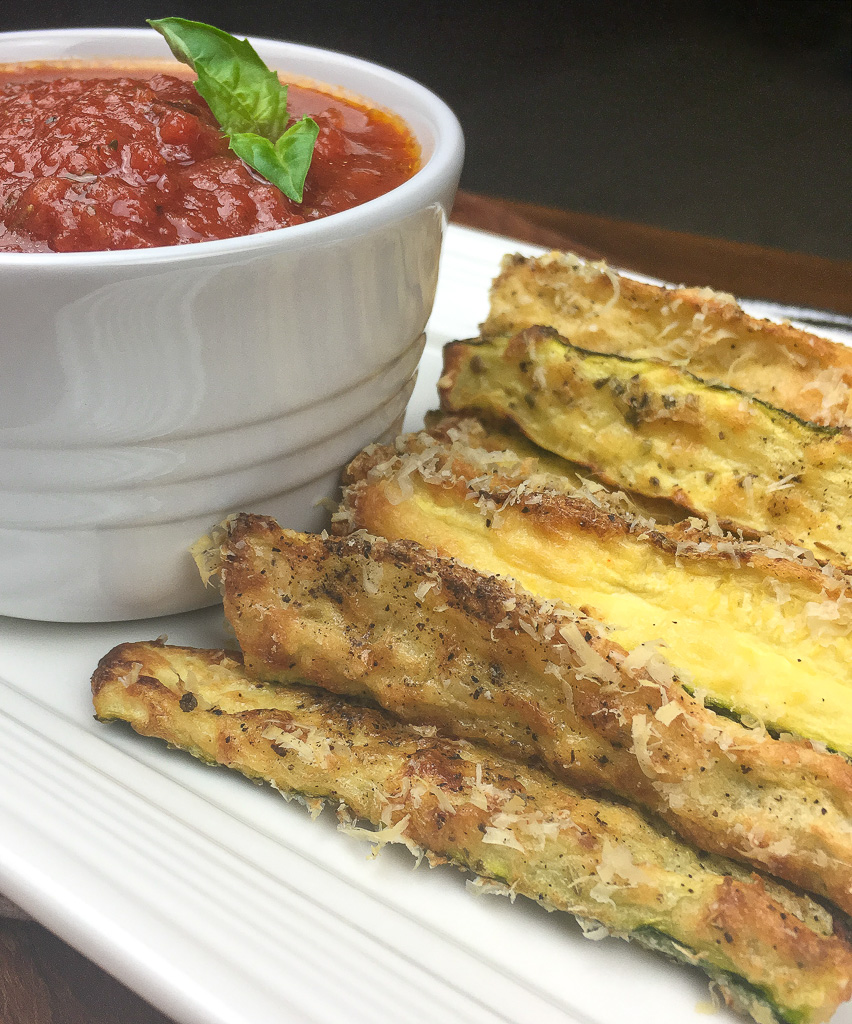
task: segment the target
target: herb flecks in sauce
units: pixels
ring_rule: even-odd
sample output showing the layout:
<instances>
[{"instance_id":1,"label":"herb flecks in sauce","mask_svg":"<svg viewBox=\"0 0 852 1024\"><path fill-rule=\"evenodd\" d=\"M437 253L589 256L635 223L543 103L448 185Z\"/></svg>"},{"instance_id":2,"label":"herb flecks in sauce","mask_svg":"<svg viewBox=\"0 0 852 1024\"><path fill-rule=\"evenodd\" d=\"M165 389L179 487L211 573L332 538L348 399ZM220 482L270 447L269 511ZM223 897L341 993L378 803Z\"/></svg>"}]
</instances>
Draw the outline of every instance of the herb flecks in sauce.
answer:
<instances>
[{"instance_id":1,"label":"herb flecks in sauce","mask_svg":"<svg viewBox=\"0 0 852 1024\"><path fill-rule=\"evenodd\" d=\"M129 66L95 63L88 67L58 62L0 67L0 252L100 251L174 245L235 237L301 224L352 208L387 193L411 177L420 164L416 141L399 118L318 86L291 85L288 94L289 117L316 121L319 131L301 205L294 202L237 156L183 66L175 65L176 75L163 74L163 62L135 62Z\"/></svg>"}]
</instances>

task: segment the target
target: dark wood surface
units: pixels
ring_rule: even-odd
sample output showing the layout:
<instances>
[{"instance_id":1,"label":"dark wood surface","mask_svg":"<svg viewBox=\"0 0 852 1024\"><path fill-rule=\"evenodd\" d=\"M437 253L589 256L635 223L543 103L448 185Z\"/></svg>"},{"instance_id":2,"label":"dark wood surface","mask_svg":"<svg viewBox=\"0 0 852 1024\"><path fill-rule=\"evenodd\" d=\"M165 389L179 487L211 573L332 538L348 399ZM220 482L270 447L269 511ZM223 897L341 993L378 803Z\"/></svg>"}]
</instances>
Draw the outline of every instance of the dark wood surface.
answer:
<instances>
[{"instance_id":1,"label":"dark wood surface","mask_svg":"<svg viewBox=\"0 0 852 1024\"><path fill-rule=\"evenodd\" d=\"M852 313L852 264L671 231L572 212L460 193L452 219L457 223L549 247L570 249L584 256L603 257L619 265L662 278L695 285L707 285L739 295ZM0 919L0 1024L170 1024L167 1018L35 922Z\"/></svg>"},{"instance_id":2,"label":"dark wood surface","mask_svg":"<svg viewBox=\"0 0 852 1024\"><path fill-rule=\"evenodd\" d=\"M745 298L756 298L852 314L852 261L834 261L812 255L711 238L634 223L507 200L497 200L462 192L457 199L453 221L552 248L570 249L582 256L602 257L616 265L674 282L695 286L708 286Z\"/></svg>"}]
</instances>

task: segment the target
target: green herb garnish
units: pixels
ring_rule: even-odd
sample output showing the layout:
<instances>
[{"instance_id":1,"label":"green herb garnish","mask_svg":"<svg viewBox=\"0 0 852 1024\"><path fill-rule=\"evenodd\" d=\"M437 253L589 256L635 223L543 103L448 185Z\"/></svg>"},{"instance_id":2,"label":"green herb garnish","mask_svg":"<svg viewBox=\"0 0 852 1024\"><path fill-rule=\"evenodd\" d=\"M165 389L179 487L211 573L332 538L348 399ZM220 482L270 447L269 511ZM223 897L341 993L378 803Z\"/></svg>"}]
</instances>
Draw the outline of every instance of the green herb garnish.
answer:
<instances>
[{"instance_id":1,"label":"green herb garnish","mask_svg":"<svg viewBox=\"0 0 852 1024\"><path fill-rule=\"evenodd\" d=\"M311 161L319 129L315 121L307 116L287 128L287 86L281 84L276 73L268 68L247 40L240 40L213 26L180 18L166 18L147 22L165 38L176 58L190 67L199 75L194 87L206 101L229 141L230 148L250 166L295 202L302 203L305 180Z\"/></svg>"}]
</instances>

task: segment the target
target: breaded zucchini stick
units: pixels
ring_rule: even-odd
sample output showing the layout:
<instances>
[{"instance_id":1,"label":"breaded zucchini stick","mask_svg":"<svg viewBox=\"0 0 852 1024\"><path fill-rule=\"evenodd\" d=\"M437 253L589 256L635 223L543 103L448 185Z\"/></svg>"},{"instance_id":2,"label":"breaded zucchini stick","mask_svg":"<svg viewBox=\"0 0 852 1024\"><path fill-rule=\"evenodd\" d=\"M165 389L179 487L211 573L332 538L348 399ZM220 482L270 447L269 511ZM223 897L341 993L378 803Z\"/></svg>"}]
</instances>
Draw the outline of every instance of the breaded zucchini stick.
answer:
<instances>
[{"instance_id":1,"label":"breaded zucchini stick","mask_svg":"<svg viewBox=\"0 0 852 1024\"><path fill-rule=\"evenodd\" d=\"M616 628L616 639L628 649L661 641L667 658L710 703L852 755L852 581L838 570L774 542L747 542L690 524L663 525L632 509L627 499L542 470L534 455L516 453L507 434L489 434L478 422L469 420L398 438L394 445L370 449L358 456L347 470L343 506L336 516L338 533L361 529L394 540L408 538L484 572L510 576L540 598L563 600Z\"/></svg>"},{"instance_id":2,"label":"breaded zucchini stick","mask_svg":"<svg viewBox=\"0 0 852 1024\"><path fill-rule=\"evenodd\" d=\"M730 388L707 384L685 371L663 363L595 353L576 348L550 328L530 328L516 335L451 343L445 347L444 374L439 384L443 409L452 412L466 411L512 420L531 439L549 451L591 468L605 482L650 496L671 499L704 517L714 514L725 525L759 535L771 533L788 542L814 549L844 563L852 561L852 434L809 423Z\"/></svg>"},{"instance_id":3,"label":"breaded zucchini stick","mask_svg":"<svg viewBox=\"0 0 852 1024\"><path fill-rule=\"evenodd\" d=\"M559 603L535 599L512 581L487 575L435 555L412 541L389 542L359 534L340 540L285 531L267 517L241 515L229 522L224 536L201 541L197 555L203 575L218 575L223 585L225 608L251 673L266 681L306 681L336 692L373 699L405 721L437 726L455 736L486 742L507 755L540 760L567 782L589 789L606 790L655 811L700 848L742 859L852 910L852 766L838 755L815 751L807 741L781 742L713 713L686 692L663 660L629 656L598 623Z\"/></svg>"},{"instance_id":4,"label":"breaded zucchini stick","mask_svg":"<svg viewBox=\"0 0 852 1024\"><path fill-rule=\"evenodd\" d=\"M587 468L546 450L528 439L520 429L510 423L480 420L465 414L444 413L439 409L425 413L426 428L435 439L461 443L491 453L489 458L496 461L500 474L511 474L518 484L522 481L537 486L545 486L574 494L579 490L587 494L591 492L604 498L611 496L619 509L629 508L635 513L653 518L655 522L672 523L684 520L690 515L683 507L665 499L625 492L606 485L592 475ZM361 454L368 458L374 446L370 445ZM488 473L495 469L489 462Z\"/></svg>"},{"instance_id":5,"label":"breaded zucchini stick","mask_svg":"<svg viewBox=\"0 0 852 1024\"><path fill-rule=\"evenodd\" d=\"M450 862L530 898L580 917L585 931L611 931L703 969L735 1007L759 1021L807 1024L828 1020L839 1003L852 995L852 947L834 930L831 915L813 901L718 858L703 856L661 831L630 808L582 796L546 774L500 757L484 748L399 724L383 713L353 705L309 688L260 684L244 671L237 655L138 643L120 645L102 660L92 679L95 710L100 720L125 719L140 734L161 738L209 762L218 762L314 805L320 801L344 802L351 814L381 828L365 835L378 844L394 841L428 850L432 863Z\"/></svg>"},{"instance_id":6,"label":"breaded zucchini stick","mask_svg":"<svg viewBox=\"0 0 852 1024\"><path fill-rule=\"evenodd\" d=\"M481 330L484 337L513 334L529 326L551 326L575 345L588 350L671 362L708 381L726 384L817 424L852 427L852 349L790 326L756 319L745 314L732 296L703 288L662 288L619 276L603 264L586 262L571 253L553 253L537 258L506 256L492 287L490 313Z\"/></svg>"}]
</instances>

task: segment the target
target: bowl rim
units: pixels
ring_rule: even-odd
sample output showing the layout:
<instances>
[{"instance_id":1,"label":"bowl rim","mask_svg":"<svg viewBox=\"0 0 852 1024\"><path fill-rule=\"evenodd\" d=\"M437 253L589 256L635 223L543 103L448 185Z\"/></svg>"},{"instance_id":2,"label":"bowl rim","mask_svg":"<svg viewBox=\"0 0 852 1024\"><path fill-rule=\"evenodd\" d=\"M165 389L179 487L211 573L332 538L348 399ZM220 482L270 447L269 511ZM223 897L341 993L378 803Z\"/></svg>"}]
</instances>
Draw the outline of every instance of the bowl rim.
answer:
<instances>
[{"instance_id":1,"label":"bowl rim","mask_svg":"<svg viewBox=\"0 0 852 1024\"><path fill-rule=\"evenodd\" d=\"M460 123L449 106L425 85L380 64L333 50L261 36L247 36L254 47L282 47L299 57L367 73L407 93L406 98L434 126L435 149L413 176L389 192L360 205L317 220L249 235L177 245L98 251L22 253L0 251L0 271L18 268L49 270L87 269L211 259L227 256L259 256L269 249L290 250L333 244L364 230L373 230L435 203L443 189L457 177L464 157L464 139ZM38 40L48 45L76 36L80 41L122 37L128 40L153 39L157 34L150 28L96 27L0 32L0 44Z\"/></svg>"}]
</instances>

